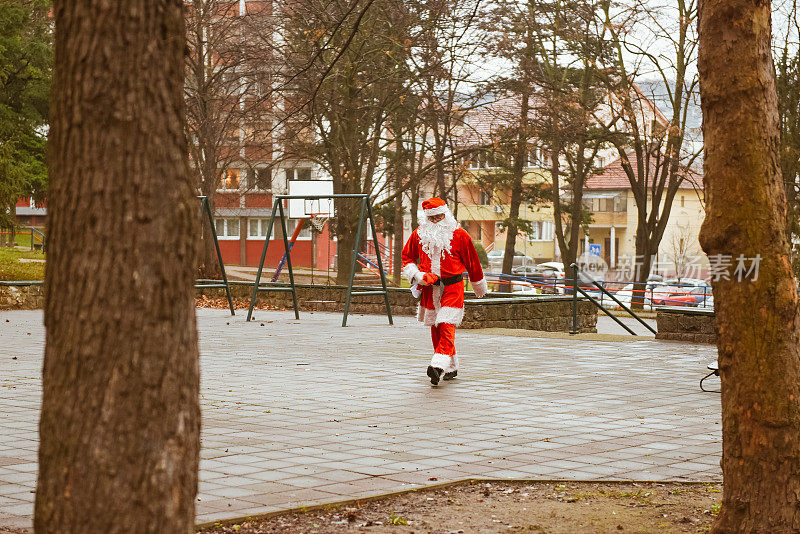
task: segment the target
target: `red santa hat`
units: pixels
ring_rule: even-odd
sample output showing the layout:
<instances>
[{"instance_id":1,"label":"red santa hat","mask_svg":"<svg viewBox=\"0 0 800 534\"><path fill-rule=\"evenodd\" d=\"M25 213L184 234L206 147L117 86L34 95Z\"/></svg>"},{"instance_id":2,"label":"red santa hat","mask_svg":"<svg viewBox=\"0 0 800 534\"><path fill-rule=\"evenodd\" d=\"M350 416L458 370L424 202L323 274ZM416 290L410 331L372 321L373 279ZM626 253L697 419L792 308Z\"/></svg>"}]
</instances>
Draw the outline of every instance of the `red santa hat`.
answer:
<instances>
[{"instance_id":1,"label":"red santa hat","mask_svg":"<svg viewBox=\"0 0 800 534\"><path fill-rule=\"evenodd\" d=\"M423 211L426 217L447 213L449 209L445 202L441 199L437 197L433 197L429 199L422 202Z\"/></svg>"}]
</instances>

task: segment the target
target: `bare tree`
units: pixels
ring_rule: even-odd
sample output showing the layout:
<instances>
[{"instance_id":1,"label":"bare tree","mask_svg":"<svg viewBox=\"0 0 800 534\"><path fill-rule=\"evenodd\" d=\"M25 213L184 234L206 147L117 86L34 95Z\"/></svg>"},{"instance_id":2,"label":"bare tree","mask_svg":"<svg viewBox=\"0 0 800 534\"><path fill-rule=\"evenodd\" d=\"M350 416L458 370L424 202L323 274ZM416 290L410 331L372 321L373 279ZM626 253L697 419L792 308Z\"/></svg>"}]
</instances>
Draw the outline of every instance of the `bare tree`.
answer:
<instances>
[{"instance_id":1,"label":"bare tree","mask_svg":"<svg viewBox=\"0 0 800 534\"><path fill-rule=\"evenodd\" d=\"M404 33L406 10L402 3L388 0L366 0L354 3L346 2L320 3L315 0L306 0L287 7L284 25L292 83L286 95L284 110L285 116L295 118L292 124L285 118L284 127L292 127L285 138L285 151L316 162L333 178L335 194L374 194L386 187L383 156L392 143L385 135L393 109L402 104L396 93L397 79L404 72L397 67L405 60L406 37ZM336 199L336 224L338 264L337 282L344 284L347 280L358 223L358 203L345 199Z\"/></svg>"},{"instance_id":2,"label":"bare tree","mask_svg":"<svg viewBox=\"0 0 800 534\"><path fill-rule=\"evenodd\" d=\"M691 166L701 151L689 143L691 137L687 124L692 106L696 105L698 80L691 67L695 61L697 44L695 25L697 18L697 3L693 0L677 0L676 4L660 10L641 3L619 13L610 2L604 5L605 25L608 29L615 51L607 63L611 68L605 72L606 87L611 93L611 108L620 120L614 125L612 138L622 165L630 183L637 210L637 224L635 240L636 261L641 265L636 270L636 286L643 289L669 220L673 201ZM654 75L656 89L648 94L633 80ZM655 43L640 44L641 34L644 30L649 33ZM641 307L644 291L636 291L632 304ZM649 51L650 47L669 51L656 54Z\"/></svg>"},{"instance_id":3,"label":"bare tree","mask_svg":"<svg viewBox=\"0 0 800 534\"><path fill-rule=\"evenodd\" d=\"M186 131L189 142L190 160L198 191L207 197L213 214L217 189L245 190L254 186L254 179L246 183L243 171L251 161L272 161L272 135L276 125L270 105L276 96L274 84L281 67L275 59L277 46L274 39L275 22L268 2L239 3L222 0L191 0L186 3L187 44L185 97L187 114ZM215 248L206 225L201 228L203 239L200 269L203 276L214 277L220 274ZM268 188L272 184L260 184Z\"/></svg>"},{"instance_id":4,"label":"bare tree","mask_svg":"<svg viewBox=\"0 0 800 534\"><path fill-rule=\"evenodd\" d=\"M554 0L550 2L529 2L526 7L527 13L526 23L532 25L534 44L531 51L537 91L533 112L534 133L548 157L544 160L549 167L551 180L550 197L554 207L555 233L562 260L566 266L576 261L580 245L579 232L589 221L590 214L583 205L583 192L587 180L599 170L598 154L608 145L607 127L616 119L608 110L599 66L606 62L609 52L607 29L599 16L601 4L594 2L575 2L564 0Z\"/></svg>"},{"instance_id":5,"label":"bare tree","mask_svg":"<svg viewBox=\"0 0 800 534\"><path fill-rule=\"evenodd\" d=\"M679 224L672 233L667 254L667 258L673 265L675 269L675 276L679 282L687 275L688 269L692 262L692 257L693 249L692 244L693 238L691 230L688 224L683 225Z\"/></svg>"},{"instance_id":6,"label":"bare tree","mask_svg":"<svg viewBox=\"0 0 800 534\"><path fill-rule=\"evenodd\" d=\"M57 0L54 5L55 29L55 68L50 127L49 255L46 272L45 345L38 473L34 525L39 533L90 532L191 532L194 527L194 498L196 494L200 428L198 350L194 306L195 244L199 210L188 172L183 106L185 32L181 2L164 0L96 1L68 2Z\"/></svg>"},{"instance_id":7,"label":"bare tree","mask_svg":"<svg viewBox=\"0 0 800 534\"><path fill-rule=\"evenodd\" d=\"M788 0L779 5L774 18L783 22L782 27L774 33L773 52L776 70L776 83L781 134L781 147L780 156L781 170L787 197L787 226L792 243L800 238L800 25L797 0ZM795 258L796 272L800 267L800 263Z\"/></svg>"}]
</instances>

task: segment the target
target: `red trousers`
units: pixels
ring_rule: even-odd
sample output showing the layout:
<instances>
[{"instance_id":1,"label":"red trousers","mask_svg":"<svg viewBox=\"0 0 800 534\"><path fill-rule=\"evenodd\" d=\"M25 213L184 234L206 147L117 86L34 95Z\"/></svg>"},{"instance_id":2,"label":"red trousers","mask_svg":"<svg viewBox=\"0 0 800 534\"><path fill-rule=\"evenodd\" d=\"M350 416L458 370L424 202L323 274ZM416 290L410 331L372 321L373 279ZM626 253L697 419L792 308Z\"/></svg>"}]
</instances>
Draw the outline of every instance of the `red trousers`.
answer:
<instances>
[{"instance_id":1,"label":"red trousers","mask_svg":"<svg viewBox=\"0 0 800 534\"><path fill-rule=\"evenodd\" d=\"M455 325L446 323L442 323L430 327L434 351L436 353L453 357L456 352L454 343L455 339Z\"/></svg>"}]
</instances>

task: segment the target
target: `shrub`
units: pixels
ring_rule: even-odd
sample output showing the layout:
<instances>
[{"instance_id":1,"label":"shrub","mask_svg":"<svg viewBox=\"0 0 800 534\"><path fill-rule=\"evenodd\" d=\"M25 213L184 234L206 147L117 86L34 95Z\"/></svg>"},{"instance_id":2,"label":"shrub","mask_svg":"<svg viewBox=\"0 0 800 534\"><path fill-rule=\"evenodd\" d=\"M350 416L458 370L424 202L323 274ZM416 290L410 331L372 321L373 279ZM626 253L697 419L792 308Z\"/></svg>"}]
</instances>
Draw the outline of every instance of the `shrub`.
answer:
<instances>
[{"instance_id":1,"label":"shrub","mask_svg":"<svg viewBox=\"0 0 800 534\"><path fill-rule=\"evenodd\" d=\"M485 268L489 266L488 256L482 244L478 241L473 241L480 261L481 265Z\"/></svg>"}]
</instances>

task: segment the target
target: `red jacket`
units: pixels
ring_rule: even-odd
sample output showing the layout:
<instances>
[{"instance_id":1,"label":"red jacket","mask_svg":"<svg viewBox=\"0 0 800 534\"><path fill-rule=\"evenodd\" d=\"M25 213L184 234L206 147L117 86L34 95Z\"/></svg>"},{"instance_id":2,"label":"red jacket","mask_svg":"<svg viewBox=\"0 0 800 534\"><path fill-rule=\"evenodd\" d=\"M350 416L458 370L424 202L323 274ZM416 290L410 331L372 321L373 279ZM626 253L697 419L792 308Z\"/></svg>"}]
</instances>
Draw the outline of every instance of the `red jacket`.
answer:
<instances>
[{"instance_id":1,"label":"red jacket","mask_svg":"<svg viewBox=\"0 0 800 534\"><path fill-rule=\"evenodd\" d=\"M442 278L447 278L467 272L477 297L483 297L487 292L487 286L477 253L471 238L464 229L460 227L454 230L449 251L443 251L437 266L424 250L417 229L412 233L402 252L403 273L413 286L420 283L424 273L430 272ZM441 284L423 287L418 312L418 319L428 325L443 323L459 325L463 317L464 295L464 283L456 283L446 286Z\"/></svg>"}]
</instances>

